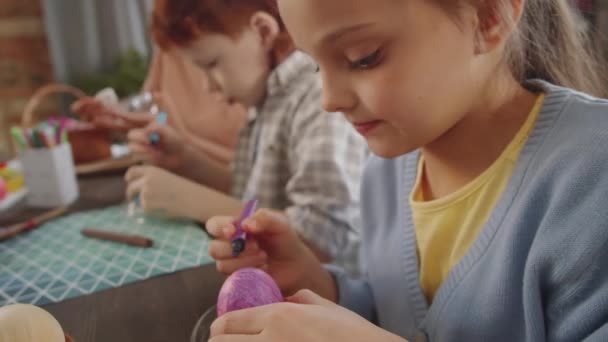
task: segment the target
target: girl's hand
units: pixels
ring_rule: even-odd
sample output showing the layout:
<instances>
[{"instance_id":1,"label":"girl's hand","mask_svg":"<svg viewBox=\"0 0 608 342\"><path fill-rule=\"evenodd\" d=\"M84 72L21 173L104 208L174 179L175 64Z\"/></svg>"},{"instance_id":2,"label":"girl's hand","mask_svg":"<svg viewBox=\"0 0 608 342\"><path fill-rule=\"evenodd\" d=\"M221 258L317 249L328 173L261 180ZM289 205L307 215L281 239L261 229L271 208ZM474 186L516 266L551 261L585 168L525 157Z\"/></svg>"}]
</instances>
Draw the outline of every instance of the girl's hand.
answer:
<instances>
[{"instance_id":1,"label":"girl's hand","mask_svg":"<svg viewBox=\"0 0 608 342\"><path fill-rule=\"evenodd\" d=\"M336 301L336 286L335 281L329 272L323 268L321 264L311 250L303 243L289 223L287 216L282 212L265 209L261 209L248 219L243 222L243 227L248 235L248 239L245 250L236 258L232 256L231 239L236 230L234 223L236 219L232 217L215 217L207 221L206 225L207 231L216 239L209 244L209 253L216 261L217 270L225 274L230 274L241 268L250 267L262 268L270 274L278 284L284 295L290 295L303 288L310 288L332 301Z\"/></svg>"},{"instance_id":2,"label":"girl's hand","mask_svg":"<svg viewBox=\"0 0 608 342\"><path fill-rule=\"evenodd\" d=\"M403 342L404 340L399 337L381 329L352 312L329 301L308 290L302 290L287 299L287 303L275 304L249 309L230 312L217 319L211 326L211 342L231 342L252 341L277 342L288 341L292 342L355 341Z\"/></svg>"}]
</instances>

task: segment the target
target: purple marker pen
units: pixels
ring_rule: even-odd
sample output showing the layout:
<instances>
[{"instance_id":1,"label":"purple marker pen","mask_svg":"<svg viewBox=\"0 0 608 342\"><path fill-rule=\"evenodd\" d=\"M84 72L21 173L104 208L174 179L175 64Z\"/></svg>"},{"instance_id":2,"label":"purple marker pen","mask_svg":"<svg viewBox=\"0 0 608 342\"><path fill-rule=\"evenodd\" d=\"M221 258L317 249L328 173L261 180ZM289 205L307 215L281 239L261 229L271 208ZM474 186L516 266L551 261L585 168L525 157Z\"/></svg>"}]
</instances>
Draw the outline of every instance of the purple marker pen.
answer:
<instances>
[{"instance_id":1,"label":"purple marker pen","mask_svg":"<svg viewBox=\"0 0 608 342\"><path fill-rule=\"evenodd\" d=\"M231 242L233 257L237 257L245 248L246 239L247 235L242 226L243 221L256 212L258 201L255 199L248 201L239 219L236 223L236 231L231 240Z\"/></svg>"}]
</instances>

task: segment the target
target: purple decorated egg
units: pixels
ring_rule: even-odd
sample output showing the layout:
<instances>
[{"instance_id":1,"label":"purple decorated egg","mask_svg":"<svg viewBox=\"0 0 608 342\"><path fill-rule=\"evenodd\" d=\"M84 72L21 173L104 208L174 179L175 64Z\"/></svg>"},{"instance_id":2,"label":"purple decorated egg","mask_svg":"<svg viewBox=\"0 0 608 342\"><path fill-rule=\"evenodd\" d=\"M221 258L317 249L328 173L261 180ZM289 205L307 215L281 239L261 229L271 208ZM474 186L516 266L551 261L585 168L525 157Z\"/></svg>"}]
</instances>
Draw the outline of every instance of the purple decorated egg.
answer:
<instances>
[{"instance_id":1,"label":"purple decorated egg","mask_svg":"<svg viewBox=\"0 0 608 342\"><path fill-rule=\"evenodd\" d=\"M279 288L274 280L265 272L261 270L253 268L245 268L235 272L226 279L219 293L217 305L217 313L219 317L228 312L243 309L255 307L284 301L283 297Z\"/></svg>"}]
</instances>

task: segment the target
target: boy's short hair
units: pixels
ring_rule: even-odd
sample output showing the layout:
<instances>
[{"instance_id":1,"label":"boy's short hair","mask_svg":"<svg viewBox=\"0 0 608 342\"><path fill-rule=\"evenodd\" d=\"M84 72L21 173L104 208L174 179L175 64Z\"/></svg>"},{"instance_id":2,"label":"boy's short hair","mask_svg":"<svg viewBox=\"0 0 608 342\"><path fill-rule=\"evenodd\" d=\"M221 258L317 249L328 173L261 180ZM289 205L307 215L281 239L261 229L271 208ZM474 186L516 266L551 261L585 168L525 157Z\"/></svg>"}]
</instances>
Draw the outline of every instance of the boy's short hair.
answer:
<instances>
[{"instance_id":1,"label":"boy's short hair","mask_svg":"<svg viewBox=\"0 0 608 342\"><path fill-rule=\"evenodd\" d=\"M215 33L224 34L236 38L249 23L251 16L258 11L262 11L271 15L278 21L283 38L288 37L284 24L280 17L276 0L156 0L151 22L151 31L153 39L163 49L168 49L172 47L184 47L196 40L206 33ZM281 42L285 45L285 39Z\"/></svg>"}]
</instances>

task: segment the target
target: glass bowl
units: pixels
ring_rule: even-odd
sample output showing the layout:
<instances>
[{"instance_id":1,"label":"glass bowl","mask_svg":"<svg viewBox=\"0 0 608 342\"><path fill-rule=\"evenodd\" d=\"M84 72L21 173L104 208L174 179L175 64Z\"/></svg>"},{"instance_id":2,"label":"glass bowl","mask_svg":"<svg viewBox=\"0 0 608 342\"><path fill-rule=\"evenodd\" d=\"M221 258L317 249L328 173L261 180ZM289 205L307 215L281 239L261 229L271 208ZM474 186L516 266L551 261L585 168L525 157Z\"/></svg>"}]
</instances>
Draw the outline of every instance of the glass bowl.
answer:
<instances>
[{"instance_id":1,"label":"glass bowl","mask_svg":"<svg viewBox=\"0 0 608 342\"><path fill-rule=\"evenodd\" d=\"M210 337L210 328L212 324L217 317L217 312L216 307L217 306L213 305L200 317L195 326L192 332L190 342L207 342Z\"/></svg>"}]
</instances>

